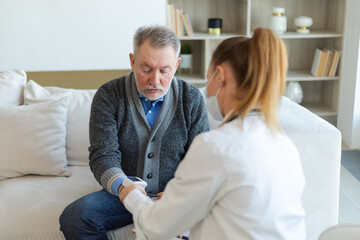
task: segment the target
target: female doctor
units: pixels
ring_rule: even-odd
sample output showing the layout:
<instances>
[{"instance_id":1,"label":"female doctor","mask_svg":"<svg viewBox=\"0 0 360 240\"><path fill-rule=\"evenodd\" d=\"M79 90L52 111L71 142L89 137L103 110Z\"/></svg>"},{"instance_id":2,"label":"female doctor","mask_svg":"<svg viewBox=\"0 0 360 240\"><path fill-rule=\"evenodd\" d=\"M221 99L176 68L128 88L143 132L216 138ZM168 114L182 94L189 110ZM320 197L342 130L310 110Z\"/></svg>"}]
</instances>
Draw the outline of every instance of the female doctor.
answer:
<instances>
[{"instance_id":1,"label":"female doctor","mask_svg":"<svg viewBox=\"0 0 360 240\"><path fill-rule=\"evenodd\" d=\"M284 88L287 69L287 52L283 42L272 31L262 28L257 28L252 38L236 37L222 41L213 54L207 75L207 104L209 113L217 120L222 120L222 125L216 129L199 135L195 138L187 154L179 166L174 177L168 184L160 200L153 201L144 195L140 187L133 185L121 189L119 197L127 209L132 213L138 239L169 239L190 229L190 239L196 240L253 239L305 239L304 212L301 201L304 184L304 177L296 148L286 135L282 132L277 120L277 110Z\"/></svg>"}]
</instances>

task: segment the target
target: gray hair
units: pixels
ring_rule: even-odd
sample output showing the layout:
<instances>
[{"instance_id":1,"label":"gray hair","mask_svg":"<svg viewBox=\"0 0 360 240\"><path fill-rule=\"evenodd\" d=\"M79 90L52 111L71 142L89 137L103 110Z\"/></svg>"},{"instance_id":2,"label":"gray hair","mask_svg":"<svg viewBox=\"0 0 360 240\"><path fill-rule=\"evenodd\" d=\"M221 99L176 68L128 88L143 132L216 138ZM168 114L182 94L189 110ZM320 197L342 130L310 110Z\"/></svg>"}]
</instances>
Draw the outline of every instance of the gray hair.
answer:
<instances>
[{"instance_id":1,"label":"gray hair","mask_svg":"<svg viewBox=\"0 0 360 240\"><path fill-rule=\"evenodd\" d=\"M180 52L181 44L180 46L180 41L173 31L170 29L164 26L154 26L146 27L148 26L143 26L139 28L138 28L134 35L133 47L134 53L135 55L137 50L145 41L149 39L150 40L150 44L152 47L159 48L170 46L175 50L176 56L179 56Z\"/></svg>"}]
</instances>

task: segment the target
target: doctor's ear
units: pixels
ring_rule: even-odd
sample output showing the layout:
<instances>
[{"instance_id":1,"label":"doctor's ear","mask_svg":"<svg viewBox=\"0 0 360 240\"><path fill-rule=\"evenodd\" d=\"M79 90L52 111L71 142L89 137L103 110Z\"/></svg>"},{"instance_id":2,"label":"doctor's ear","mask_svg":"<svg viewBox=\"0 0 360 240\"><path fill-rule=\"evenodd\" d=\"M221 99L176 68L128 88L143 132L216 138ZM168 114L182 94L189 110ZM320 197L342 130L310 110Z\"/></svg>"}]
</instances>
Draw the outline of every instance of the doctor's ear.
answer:
<instances>
[{"instance_id":1,"label":"doctor's ear","mask_svg":"<svg viewBox=\"0 0 360 240\"><path fill-rule=\"evenodd\" d=\"M225 71L224 66L220 65L219 64L216 68L217 75L216 77L217 81L219 81L223 83L224 83L225 79Z\"/></svg>"}]
</instances>

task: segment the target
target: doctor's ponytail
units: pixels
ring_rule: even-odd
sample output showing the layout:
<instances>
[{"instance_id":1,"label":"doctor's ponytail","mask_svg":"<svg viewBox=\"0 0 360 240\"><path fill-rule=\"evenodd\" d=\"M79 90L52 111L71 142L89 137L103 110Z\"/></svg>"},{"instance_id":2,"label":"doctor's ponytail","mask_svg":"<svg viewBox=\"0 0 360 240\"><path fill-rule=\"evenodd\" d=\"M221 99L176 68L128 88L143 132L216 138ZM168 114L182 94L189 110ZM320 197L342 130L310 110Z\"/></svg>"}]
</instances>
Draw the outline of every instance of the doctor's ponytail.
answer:
<instances>
[{"instance_id":1,"label":"doctor's ponytail","mask_svg":"<svg viewBox=\"0 0 360 240\"><path fill-rule=\"evenodd\" d=\"M274 34L271 30L263 28L257 28L254 32L254 36L250 39L249 66L247 76L252 82L250 89L249 100L251 99L256 102L264 116L267 124L270 129L280 129L277 117L277 108L285 87L286 81L286 76L288 65L287 51L285 45L281 39Z\"/></svg>"}]
</instances>

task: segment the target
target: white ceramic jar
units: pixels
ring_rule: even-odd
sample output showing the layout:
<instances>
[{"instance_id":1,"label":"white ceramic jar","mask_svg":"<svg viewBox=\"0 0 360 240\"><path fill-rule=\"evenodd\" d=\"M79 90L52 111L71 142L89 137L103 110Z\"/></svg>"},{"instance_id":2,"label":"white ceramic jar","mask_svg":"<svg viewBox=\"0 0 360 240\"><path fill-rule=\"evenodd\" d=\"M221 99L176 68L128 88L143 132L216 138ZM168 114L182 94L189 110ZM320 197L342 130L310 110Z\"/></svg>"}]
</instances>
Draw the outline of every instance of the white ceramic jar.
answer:
<instances>
[{"instance_id":1,"label":"white ceramic jar","mask_svg":"<svg viewBox=\"0 0 360 240\"><path fill-rule=\"evenodd\" d=\"M313 21L311 17L305 16L301 16L297 18L294 21L295 25L299 28L297 28L297 32L301 34L306 34L310 33L309 27L311 27L313 23Z\"/></svg>"},{"instance_id":2,"label":"white ceramic jar","mask_svg":"<svg viewBox=\"0 0 360 240\"><path fill-rule=\"evenodd\" d=\"M273 7L272 10L273 13L269 20L269 28L277 34L282 34L286 32L287 30L287 20L286 16L282 15L285 13L285 8L277 7Z\"/></svg>"}]
</instances>

